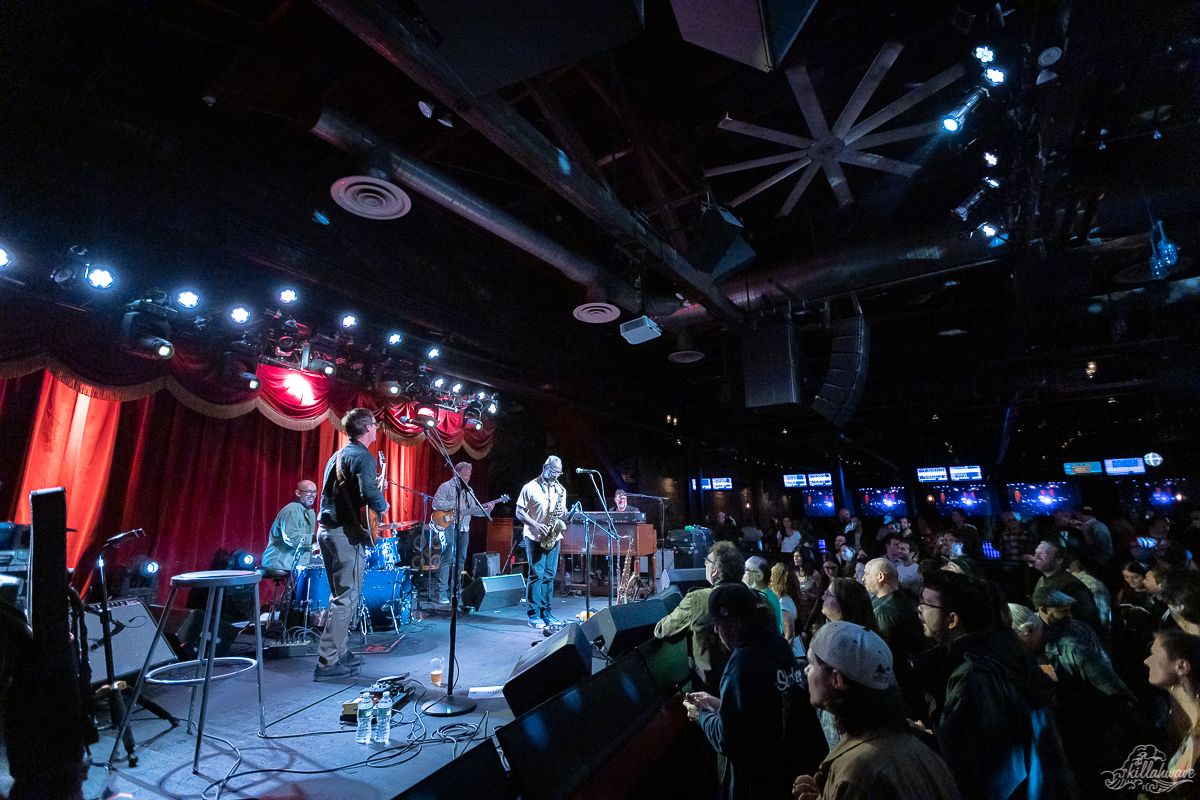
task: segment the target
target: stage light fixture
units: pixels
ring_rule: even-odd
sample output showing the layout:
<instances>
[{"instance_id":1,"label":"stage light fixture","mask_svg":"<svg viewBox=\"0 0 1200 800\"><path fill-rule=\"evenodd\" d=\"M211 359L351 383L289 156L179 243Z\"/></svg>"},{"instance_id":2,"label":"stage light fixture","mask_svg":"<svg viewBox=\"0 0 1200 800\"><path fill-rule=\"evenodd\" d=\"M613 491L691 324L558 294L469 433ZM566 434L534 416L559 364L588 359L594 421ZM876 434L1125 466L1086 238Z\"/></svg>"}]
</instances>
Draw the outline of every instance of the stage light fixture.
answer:
<instances>
[{"instance_id":1,"label":"stage light fixture","mask_svg":"<svg viewBox=\"0 0 1200 800\"><path fill-rule=\"evenodd\" d=\"M981 64L985 65L992 62L994 59L994 52L986 46L980 46L975 48L974 54L975 58L979 60Z\"/></svg>"},{"instance_id":2,"label":"stage light fixture","mask_svg":"<svg viewBox=\"0 0 1200 800\"><path fill-rule=\"evenodd\" d=\"M482 421L476 417L464 417L464 427L473 430L478 431L482 429L483 425Z\"/></svg>"},{"instance_id":3,"label":"stage light fixture","mask_svg":"<svg viewBox=\"0 0 1200 800\"><path fill-rule=\"evenodd\" d=\"M355 315L351 314L346 314L341 320L342 327L349 329L355 327L357 324L357 319Z\"/></svg>"},{"instance_id":4,"label":"stage light fixture","mask_svg":"<svg viewBox=\"0 0 1200 800\"><path fill-rule=\"evenodd\" d=\"M229 313L230 319L237 324L246 324L249 320L251 315L249 310L243 306L238 306L231 309Z\"/></svg>"},{"instance_id":5,"label":"stage light fixture","mask_svg":"<svg viewBox=\"0 0 1200 800\"><path fill-rule=\"evenodd\" d=\"M108 269L104 267L89 267L86 276L88 282L93 288L102 289L109 289L115 282L115 278L112 272Z\"/></svg>"},{"instance_id":6,"label":"stage light fixture","mask_svg":"<svg viewBox=\"0 0 1200 800\"><path fill-rule=\"evenodd\" d=\"M986 237L990 238L995 237L998 231L996 227L990 223L986 222L979 226L978 230Z\"/></svg>"},{"instance_id":7,"label":"stage light fixture","mask_svg":"<svg viewBox=\"0 0 1200 800\"><path fill-rule=\"evenodd\" d=\"M393 397L400 395L402 391L401 386L395 381L385 381L381 383L379 388L386 394Z\"/></svg>"},{"instance_id":8,"label":"stage light fixture","mask_svg":"<svg viewBox=\"0 0 1200 800\"><path fill-rule=\"evenodd\" d=\"M985 71L984 76L988 83L993 86L997 86L1003 83L1006 76L1004 70L997 68L990 68Z\"/></svg>"},{"instance_id":9,"label":"stage light fixture","mask_svg":"<svg viewBox=\"0 0 1200 800\"><path fill-rule=\"evenodd\" d=\"M0 267L4 267L9 265L11 263L11 259L8 253L4 248L0 248Z\"/></svg>"},{"instance_id":10,"label":"stage light fixture","mask_svg":"<svg viewBox=\"0 0 1200 800\"><path fill-rule=\"evenodd\" d=\"M476 393L476 399L481 401L487 399L487 392L482 390Z\"/></svg>"},{"instance_id":11,"label":"stage light fixture","mask_svg":"<svg viewBox=\"0 0 1200 800\"><path fill-rule=\"evenodd\" d=\"M294 289L286 288L279 292L279 299L281 303L288 304L295 303L298 299L298 294Z\"/></svg>"},{"instance_id":12,"label":"stage light fixture","mask_svg":"<svg viewBox=\"0 0 1200 800\"><path fill-rule=\"evenodd\" d=\"M437 120L439 123L448 128L453 128L453 120L452 115L448 112L444 112L438 115Z\"/></svg>"},{"instance_id":13,"label":"stage light fixture","mask_svg":"<svg viewBox=\"0 0 1200 800\"><path fill-rule=\"evenodd\" d=\"M958 132L962 127L968 115L981 101L987 94L986 90L981 87L975 87L943 120L943 127L950 132Z\"/></svg>"},{"instance_id":14,"label":"stage light fixture","mask_svg":"<svg viewBox=\"0 0 1200 800\"><path fill-rule=\"evenodd\" d=\"M255 562L255 558L254 554L239 548L232 553L229 560L229 569L240 569L244 570L252 568Z\"/></svg>"},{"instance_id":15,"label":"stage light fixture","mask_svg":"<svg viewBox=\"0 0 1200 800\"><path fill-rule=\"evenodd\" d=\"M421 114L427 119L431 119L433 115L436 106L433 102L425 100L418 101L418 107Z\"/></svg>"},{"instance_id":16,"label":"stage light fixture","mask_svg":"<svg viewBox=\"0 0 1200 800\"><path fill-rule=\"evenodd\" d=\"M986 185L992 188L999 188L1000 184L998 180L994 178L990 177L985 177L984 181Z\"/></svg>"},{"instance_id":17,"label":"stage light fixture","mask_svg":"<svg viewBox=\"0 0 1200 800\"><path fill-rule=\"evenodd\" d=\"M198 306L200 299L198 294L189 290L178 292L176 299L177 304L181 307L191 309Z\"/></svg>"},{"instance_id":18,"label":"stage light fixture","mask_svg":"<svg viewBox=\"0 0 1200 800\"><path fill-rule=\"evenodd\" d=\"M402 335L398 332L394 332L389 335L387 340L388 344L394 346L399 345L402 341Z\"/></svg>"},{"instance_id":19,"label":"stage light fixture","mask_svg":"<svg viewBox=\"0 0 1200 800\"><path fill-rule=\"evenodd\" d=\"M329 360L319 357L310 359L308 370L319 373L331 378L336 372L336 366Z\"/></svg>"},{"instance_id":20,"label":"stage light fixture","mask_svg":"<svg viewBox=\"0 0 1200 800\"><path fill-rule=\"evenodd\" d=\"M440 355L440 349L436 347L431 347L427 350L426 357L429 359L437 359Z\"/></svg>"},{"instance_id":21,"label":"stage light fixture","mask_svg":"<svg viewBox=\"0 0 1200 800\"><path fill-rule=\"evenodd\" d=\"M451 393L456 394L462 393L463 385L461 382L455 382L450 388Z\"/></svg>"},{"instance_id":22,"label":"stage light fixture","mask_svg":"<svg viewBox=\"0 0 1200 800\"><path fill-rule=\"evenodd\" d=\"M119 346L123 350L139 357L156 360L166 360L172 358L175 352L175 348L168 338L171 334L170 322L177 314L176 310L162 303L146 299L142 299L129 304L122 319L119 335Z\"/></svg>"},{"instance_id":23,"label":"stage light fixture","mask_svg":"<svg viewBox=\"0 0 1200 800\"><path fill-rule=\"evenodd\" d=\"M998 157L994 154L990 152L985 152L983 157L988 166L993 166L993 167L998 165Z\"/></svg>"},{"instance_id":24,"label":"stage light fixture","mask_svg":"<svg viewBox=\"0 0 1200 800\"><path fill-rule=\"evenodd\" d=\"M959 218L964 222L966 222L972 210L982 200L986 193L986 188L982 188L978 190L952 211L953 215Z\"/></svg>"},{"instance_id":25,"label":"stage light fixture","mask_svg":"<svg viewBox=\"0 0 1200 800\"><path fill-rule=\"evenodd\" d=\"M497 404L495 400L491 400L485 408L486 412L491 415L495 415L498 410Z\"/></svg>"},{"instance_id":26,"label":"stage light fixture","mask_svg":"<svg viewBox=\"0 0 1200 800\"><path fill-rule=\"evenodd\" d=\"M434 405L427 402L422 402L416 408L413 416L414 424L430 428L436 427L437 423L437 411Z\"/></svg>"},{"instance_id":27,"label":"stage light fixture","mask_svg":"<svg viewBox=\"0 0 1200 800\"><path fill-rule=\"evenodd\" d=\"M147 577L152 576L159 572L160 566L158 562L150 560L140 563L139 574Z\"/></svg>"},{"instance_id":28,"label":"stage light fixture","mask_svg":"<svg viewBox=\"0 0 1200 800\"><path fill-rule=\"evenodd\" d=\"M436 377L431 383L431 387L435 389L441 389L445 383L445 379L442 377Z\"/></svg>"}]
</instances>

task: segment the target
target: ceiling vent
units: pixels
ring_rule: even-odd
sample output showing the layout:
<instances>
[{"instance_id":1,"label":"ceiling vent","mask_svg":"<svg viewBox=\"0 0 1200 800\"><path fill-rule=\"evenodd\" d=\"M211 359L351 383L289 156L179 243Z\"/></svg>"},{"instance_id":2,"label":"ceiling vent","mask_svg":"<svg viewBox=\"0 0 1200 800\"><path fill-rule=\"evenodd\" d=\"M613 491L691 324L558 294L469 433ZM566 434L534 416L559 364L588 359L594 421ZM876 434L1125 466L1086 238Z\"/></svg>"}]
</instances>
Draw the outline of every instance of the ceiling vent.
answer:
<instances>
[{"instance_id":1,"label":"ceiling vent","mask_svg":"<svg viewBox=\"0 0 1200 800\"><path fill-rule=\"evenodd\" d=\"M403 189L387 181L368 176L359 175L345 177L334 182L331 188L331 194L336 203L347 211L359 216L372 219L394 219L404 215L411 209L411 200Z\"/></svg>"},{"instance_id":2,"label":"ceiling vent","mask_svg":"<svg viewBox=\"0 0 1200 800\"><path fill-rule=\"evenodd\" d=\"M614 321L620 316L620 310L614 305L603 302L588 302L575 308L572 314L575 318L585 323L596 324L606 323Z\"/></svg>"},{"instance_id":3,"label":"ceiling vent","mask_svg":"<svg viewBox=\"0 0 1200 800\"><path fill-rule=\"evenodd\" d=\"M678 336L676 346L673 352L668 355L668 360L674 363L683 364L694 363L701 360L706 356L703 352L696 349L689 335L682 331Z\"/></svg>"}]
</instances>

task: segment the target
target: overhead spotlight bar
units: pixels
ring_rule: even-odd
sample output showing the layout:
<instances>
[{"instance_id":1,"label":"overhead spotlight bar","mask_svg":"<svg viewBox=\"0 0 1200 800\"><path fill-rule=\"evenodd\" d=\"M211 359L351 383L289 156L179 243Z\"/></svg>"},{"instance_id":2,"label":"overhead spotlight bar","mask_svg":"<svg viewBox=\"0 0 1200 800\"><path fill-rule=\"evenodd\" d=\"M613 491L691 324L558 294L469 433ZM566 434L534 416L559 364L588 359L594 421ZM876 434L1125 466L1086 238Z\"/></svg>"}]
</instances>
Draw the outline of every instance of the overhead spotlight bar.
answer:
<instances>
[{"instance_id":1,"label":"overhead spotlight bar","mask_svg":"<svg viewBox=\"0 0 1200 800\"><path fill-rule=\"evenodd\" d=\"M950 132L958 132L962 127L968 115L981 101L989 93L982 87L976 87L964 98L962 102L945 117L942 122L944 129Z\"/></svg>"},{"instance_id":2,"label":"overhead spotlight bar","mask_svg":"<svg viewBox=\"0 0 1200 800\"><path fill-rule=\"evenodd\" d=\"M293 288L283 288L279 294L279 299L282 304L294 304L298 299L298 294Z\"/></svg>"},{"instance_id":3,"label":"overhead spotlight bar","mask_svg":"<svg viewBox=\"0 0 1200 800\"><path fill-rule=\"evenodd\" d=\"M180 307L191 309L197 307L200 301L200 297L195 291L185 290L178 293L176 298L176 302Z\"/></svg>"}]
</instances>

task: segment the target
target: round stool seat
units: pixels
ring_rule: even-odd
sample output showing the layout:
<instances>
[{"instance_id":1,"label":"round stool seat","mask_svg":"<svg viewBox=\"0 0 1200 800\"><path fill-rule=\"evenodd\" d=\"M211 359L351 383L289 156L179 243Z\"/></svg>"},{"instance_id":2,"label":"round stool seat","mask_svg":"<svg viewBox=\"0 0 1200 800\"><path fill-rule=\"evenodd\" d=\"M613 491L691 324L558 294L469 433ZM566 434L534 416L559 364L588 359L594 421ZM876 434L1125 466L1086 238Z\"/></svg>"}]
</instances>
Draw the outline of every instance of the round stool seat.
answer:
<instances>
[{"instance_id":1,"label":"round stool seat","mask_svg":"<svg viewBox=\"0 0 1200 800\"><path fill-rule=\"evenodd\" d=\"M227 587L256 584L261 580L262 576L258 571L232 570L212 570L180 574L172 577L171 582L172 587L201 588L208 588Z\"/></svg>"},{"instance_id":2,"label":"round stool seat","mask_svg":"<svg viewBox=\"0 0 1200 800\"><path fill-rule=\"evenodd\" d=\"M289 570L267 567L263 567L259 569L264 578L270 580L277 580L284 579L290 576L291 572Z\"/></svg>"},{"instance_id":3,"label":"round stool seat","mask_svg":"<svg viewBox=\"0 0 1200 800\"><path fill-rule=\"evenodd\" d=\"M144 679L146 683L173 685L201 685L205 683L206 678L202 675L197 677L173 679L158 677L163 673L190 668L195 668L205 665L206 661L197 659L165 665L147 672ZM229 678L255 667L258 662L252 658L236 656L216 657L212 660L213 668L239 666L240 668L218 674L212 674L210 679L214 681Z\"/></svg>"}]
</instances>

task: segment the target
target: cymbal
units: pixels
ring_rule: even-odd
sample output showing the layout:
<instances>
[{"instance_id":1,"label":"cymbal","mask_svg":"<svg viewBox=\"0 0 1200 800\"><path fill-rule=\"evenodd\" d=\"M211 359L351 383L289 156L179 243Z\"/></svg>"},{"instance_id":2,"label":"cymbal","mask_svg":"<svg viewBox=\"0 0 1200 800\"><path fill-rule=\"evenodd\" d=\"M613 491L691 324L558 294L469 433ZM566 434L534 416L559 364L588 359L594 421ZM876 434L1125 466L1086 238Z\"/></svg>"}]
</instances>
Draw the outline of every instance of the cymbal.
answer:
<instances>
[{"instance_id":1,"label":"cymbal","mask_svg":"<svg viewBox=\"0 0 1200 800\"><path fill-rule=\"evenodd\" d=\"M383 523L378 526L378 530L395 530L400 531L412 529L420 526L421 522L420 520L411 520L407 521L403 521L390 523Z\"/></svg>"}]
</instances>

